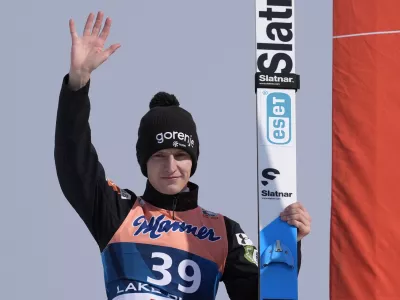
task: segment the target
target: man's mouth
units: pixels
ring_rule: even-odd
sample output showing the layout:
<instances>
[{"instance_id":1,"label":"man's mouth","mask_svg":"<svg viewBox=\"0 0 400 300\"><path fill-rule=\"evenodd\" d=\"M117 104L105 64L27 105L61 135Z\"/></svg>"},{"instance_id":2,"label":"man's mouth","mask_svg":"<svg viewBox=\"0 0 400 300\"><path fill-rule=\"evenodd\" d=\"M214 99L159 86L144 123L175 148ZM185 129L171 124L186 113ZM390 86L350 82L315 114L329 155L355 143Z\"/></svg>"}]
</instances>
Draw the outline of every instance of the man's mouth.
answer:
<instances>
[{"instance_id":1,"label":"man's mouth","mask_svg":"<svg viewBox=\"0 0 400 300\"><path fill-rule=\"evenodd\" d=\"M177 179L180 177L178 176L169 176L165 177L161 177L164 179Z\"/></svg>"}]
</instances>

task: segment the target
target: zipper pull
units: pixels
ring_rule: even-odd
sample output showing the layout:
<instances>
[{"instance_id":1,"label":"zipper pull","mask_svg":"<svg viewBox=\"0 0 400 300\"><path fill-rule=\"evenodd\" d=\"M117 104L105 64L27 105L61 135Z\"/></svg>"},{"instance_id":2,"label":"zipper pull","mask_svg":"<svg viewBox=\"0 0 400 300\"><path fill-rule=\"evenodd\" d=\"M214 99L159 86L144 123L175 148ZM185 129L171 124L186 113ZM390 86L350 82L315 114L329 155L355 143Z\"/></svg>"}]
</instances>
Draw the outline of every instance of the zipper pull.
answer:
<instances>
[{"instance_id":1,"label":"zipper pull","mask_svg":"<svg viewBox=\"0 0 400 300\"><path fill-rule=\"evenodd\" d=\"M173 220L175 220L175 216L174 215L177 204L177 200L178 202L176 195L173 200Z\"/></svg>"}]
</instances>

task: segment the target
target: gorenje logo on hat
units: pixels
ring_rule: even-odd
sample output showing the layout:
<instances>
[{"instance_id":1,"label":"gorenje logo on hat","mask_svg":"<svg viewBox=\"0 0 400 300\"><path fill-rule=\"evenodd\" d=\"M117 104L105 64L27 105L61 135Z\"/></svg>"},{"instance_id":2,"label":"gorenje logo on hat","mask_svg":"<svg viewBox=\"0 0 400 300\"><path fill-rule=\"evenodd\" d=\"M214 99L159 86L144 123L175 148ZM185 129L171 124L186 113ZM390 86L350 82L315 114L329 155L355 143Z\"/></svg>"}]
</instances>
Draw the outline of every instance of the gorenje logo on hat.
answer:
<instances>
[{"instance_id":1,"label":"gorenje logo on hat","mask_svg":"<svg viewBox=\"0 0 400 300\"><path fill-rule=\"evenodd\" d=\"M184 147L188 146L193 148L194 146L194 141L191 136L182 132L172 131L174 132L167 132L159 133L156 135L156 139L159 144L164 143L165 140L174 140L173 144L172 142L173 147L177 147L180 146ZM186 143L179 143L179 141L182 141Z\"/></svg>"}]
</instances>

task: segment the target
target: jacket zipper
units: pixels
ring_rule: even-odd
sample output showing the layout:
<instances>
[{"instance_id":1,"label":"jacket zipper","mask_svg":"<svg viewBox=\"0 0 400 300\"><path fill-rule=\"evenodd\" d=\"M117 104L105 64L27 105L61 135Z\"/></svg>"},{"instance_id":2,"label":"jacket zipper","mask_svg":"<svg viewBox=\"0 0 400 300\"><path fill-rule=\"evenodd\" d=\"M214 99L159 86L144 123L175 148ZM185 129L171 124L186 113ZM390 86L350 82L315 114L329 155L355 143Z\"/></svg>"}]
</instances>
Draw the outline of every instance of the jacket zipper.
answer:
<instances>
[{"instance_id":1,"label":"jacket zipper","mask_svg":"<svg viewBox=\"0 0 400 300\"><path fill-rule=\"evenodd\" d=\"M177 203L178 200L176 196L173 198L173 220L175 220L175 215L174 214L176 209Z\"/></svg>"}]
</instances>

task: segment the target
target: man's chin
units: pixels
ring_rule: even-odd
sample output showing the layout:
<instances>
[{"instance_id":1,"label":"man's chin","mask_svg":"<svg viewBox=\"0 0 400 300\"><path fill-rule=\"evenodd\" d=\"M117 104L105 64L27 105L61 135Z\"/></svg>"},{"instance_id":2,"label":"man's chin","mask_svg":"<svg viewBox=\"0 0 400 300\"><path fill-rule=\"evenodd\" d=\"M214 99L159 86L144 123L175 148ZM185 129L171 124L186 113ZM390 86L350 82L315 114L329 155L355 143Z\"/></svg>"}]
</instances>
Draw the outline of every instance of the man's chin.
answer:
<instances>
[{"instance_id":1,"label":"man's chin","mask_svg":"<svg viewBox=\"0 0 400 300\"><path fill-rule=\"evenodd\" d=\"M183 187L180 186L182 185L176 184L167 184L169 185L165 185L163 188L165 194L173 195L178 193L182 191Z\"/></svg>"}]
</instances>

